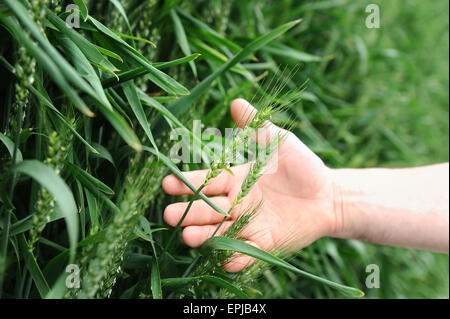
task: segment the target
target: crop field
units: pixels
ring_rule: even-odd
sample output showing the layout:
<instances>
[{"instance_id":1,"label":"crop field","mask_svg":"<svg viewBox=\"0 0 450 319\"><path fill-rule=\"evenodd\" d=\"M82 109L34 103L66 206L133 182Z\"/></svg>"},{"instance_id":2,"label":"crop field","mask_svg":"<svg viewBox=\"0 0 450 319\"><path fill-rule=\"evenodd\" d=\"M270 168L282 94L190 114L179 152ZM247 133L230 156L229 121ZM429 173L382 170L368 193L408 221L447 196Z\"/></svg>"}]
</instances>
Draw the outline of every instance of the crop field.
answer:
<instances>
[{"instance_id":1,"label":"crop field","mask_svg":"<svg viewBox=\"0 0 450 319\"><path fill-rule=\"evenodd\" d=\"M227 154L214 159L202 139L196 141L196 123L201 120L202 128L216 128L222 132L235 126L230 113L230 103L238 97L253 101L259 115L246 126L257 129L266 119L293 132L331 168L405 167L449 161L449 2L444 0L319 0L72 0L0 0L0 275L0 298L307 298L415 298L449 298L449 259L447 254L377 245L354 240L323 238L297 252L263 251L239 239L239 233L259 207L251 207L221 236L214 237L200 248L190 248L182 242L181 227L169 227L162 217L166 206L179 200L188 201L200 198L222 215L227 215L182 176L181 171L211 168L210 179L230 168ZM185 133L206 150L200 162L187 163L171 157L175 131ZM161 188L162 179L169 174L175 174L192 189L194 196L169 196ZM256 258L258 262L238 273L227 273L220 265L236 251ZM256 162L234 203L239 205L260 175L265 162ZM367 266L375 263L380 269L380 288L366 288ZM380 28L367 27L367 5L376 4L380 9ZM247 132L244 128L236 135L243 140Z\"/></svg>"}]
</instances>

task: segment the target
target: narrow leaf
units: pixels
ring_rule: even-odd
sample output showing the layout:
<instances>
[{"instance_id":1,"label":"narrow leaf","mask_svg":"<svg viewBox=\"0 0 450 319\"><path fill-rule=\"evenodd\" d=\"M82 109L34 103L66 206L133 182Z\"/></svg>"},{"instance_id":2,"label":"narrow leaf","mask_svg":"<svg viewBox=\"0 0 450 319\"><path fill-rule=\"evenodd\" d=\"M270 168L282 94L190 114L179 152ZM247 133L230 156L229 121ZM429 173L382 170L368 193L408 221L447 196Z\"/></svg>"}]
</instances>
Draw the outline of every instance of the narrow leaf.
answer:
<instances>
[{"instance_id":1,"label":"narrow leaf","mask_svg":"<svg viewBox=\"0 0 450 319\"><path fill-rule=\"evenodd\" d=\"M151 288L154 300L155 299L162 299L161 279L160 276L159 265L156 259L155 259L152 264L151 275Z\"/></svg>"},{"instance_id":2,"label":"narrow leaf","mask_svg":"<svg viewBox=\"0 0 450 319\"><path fill-rule=\"evenodd\" d=\"M189 96L182 97L170 105L169 108L176 117L187 111L198 98L203 94L216 78L225 72L260 48L286 32L299 23L302 20L296 20L282 25L271 31L257 38L250 43L231 59L206 78L194 88Z\"/></svg>"},{"instance_id":3,"label":"narrow leaf","mask_svg":"<svg viewBox=\"0 0 450 319\"><path fill-rule=\"evenodd\" d=\"M0 141L5 145L8 150L12 159L13 156L14 150L14 142L8 137L1 133L0 134ZM21 162L23 159L22 155L19 149L17 149L17 155L16 162Z\"/></svg>"},{"instance_id":4,"label":"narrow leaf","mask_svg":"<svg viewBox=\"0 0 450 319\"><path fill-rule=\"evenodd\" d=\"M74 0L74 2L78 7L82 16L84 19L84 21L86 21L88 16L88 9L86 5L83 0Z\"/></svg>"},{"instance_id":5,"label":"narrow leaf","mask_svg":"<svg viewBox=\"0 0 450 319\"><path fill-rule=\"evenodd\" d=\"M358 298L364 296L364 293L360 290L356 288L350 287L330 281L330 280L313 275L298 268L271 254L266 252L243 241L232 238L224 237L213 237L204 242L204 247L218 250L222 250L238 252L264 261L275 266L285 269L327 285L340 291L348 296Z\"/></svg>"},{"instance_id":6,"label":"narrow leaf","mask_svg":"<svg viewBox=\"0 0 450 319\"><path fill-rule=\"evenodd\" d=\"M56 174L55 171L46 165L36 160L25 160L13 167L13 171L30 176L43 186L55 199L66 221L72 259L75 255L75 251L78 235L78 213L73 195L70 189L61 177Z\"/></svg>"},{"instance_id":7,"label":"narrow leaf","mask_svg":"<svg viewBox=\"0 0 450 319\"><path fill-rule=\"evenodd\" d=\"M182 51L186 56L191 55L191 52L184 28L174 8L170 10L170 15L172 19L174 26L174 31L179 45ZM197 78L197 70L194 62L190 61L189 64L195 77Z\"/></svg>"},{"instance_id":8,"label":"narrow leaf","mask_svg":"<svg viewBox=\"0 0 450 319\"><path fill-rule=\"evenodd\" d=\"M166 74L152 66L148 60L141 54L139 52L124 41L117 35L101 23L93 18L89 16L89 21L101 32L108 37L120 44L119 50L126 56L130 59L129 61L147 68L149 72L147 76L150 80L162 89L166 91L167 93L175 95L185 95L189 94L189 90L187 89L175 80Z\"/></svg>"},{"instance_id":9,"label":"narrow leaf","mask_svg":"<svg viewBox=\"0 0 450 319\"><path fill-rule=\"evenodd\" d=\"M157 147L151 131L150 126L148 122L140 100L133 82L129 82L125 82L122 86L124 92L129 104L139 123L143 129L146 135L156 151L159 152Z\"/></svg>"}]
</instances>

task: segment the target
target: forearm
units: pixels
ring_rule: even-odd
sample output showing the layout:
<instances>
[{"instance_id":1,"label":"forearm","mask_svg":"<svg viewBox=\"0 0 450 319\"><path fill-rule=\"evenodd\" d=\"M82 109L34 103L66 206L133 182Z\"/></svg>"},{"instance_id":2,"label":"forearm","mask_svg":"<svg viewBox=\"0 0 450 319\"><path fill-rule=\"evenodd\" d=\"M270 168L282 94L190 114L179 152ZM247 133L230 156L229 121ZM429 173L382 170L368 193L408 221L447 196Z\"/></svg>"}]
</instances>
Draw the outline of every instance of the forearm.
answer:
<instances>
[{"instance_id":1,"label":"forearm","mask_svg":"<svg viewBox=\"0 0 450 319\"><path fill-rule=\"evenodd\" d=\"M352 238L382 244L447 252L449 247L449 167L447 163L423 167L400 169L340 169L332 170L333 179L335 184L335 212L336 218L333 236L343 238Z\"/></svg>"}]
</instances>

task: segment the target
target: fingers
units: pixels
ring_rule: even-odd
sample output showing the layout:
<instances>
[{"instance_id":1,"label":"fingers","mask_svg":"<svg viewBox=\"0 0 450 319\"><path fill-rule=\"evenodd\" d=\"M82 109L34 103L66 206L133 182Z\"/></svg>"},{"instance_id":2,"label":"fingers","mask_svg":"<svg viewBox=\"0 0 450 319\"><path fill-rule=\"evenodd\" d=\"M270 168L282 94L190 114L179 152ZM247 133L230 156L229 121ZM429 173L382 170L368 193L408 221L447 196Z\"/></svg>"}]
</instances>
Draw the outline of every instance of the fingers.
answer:
<instances>
[{"instance_id":1,"label":"fingers","mask_svg":"<svg viewBox=\"0 0 450 319\"><path fill-rule=\"evenodd\" d=\"M241 128L246 124L250 122L253 119L257 112L257 109L252 106L249 102L243 99L239 98L240 99L235 99L231 104L230 112L234 121L239 128Z\"/></svg>"},{"instance_id":2,"label":"fingers","mask_svg":"<svg viewBox=\"0 0 450 319\"><path fill-rule=\"evenodd\" d=\"M182 238L185 244L193 248L198 248L208 239L213 235L219 224L219 223L211 225L192 225L185 227L182 234ZM239 272L254 263L256 259L246 255L238 253L234 253L228 261L221 266L226 272ZM260 245L251 240L245 241L249 244L261 249L265 248L261 246L269 246L269 240L263 236L259 238ZM222 236L227 229L231 226L234 221L225 221L214 236ZM246 226L239 234L239 238L250 238L252 233L252 227L248 228ZM218 220L222 220L223 216L217 213Z\"/></svg>"},{"instance_id":3,"label":"fingers","mask_svg":"<svg viewBox=\"0 0 450 319\"><path fill-rule=\"evenodd\" d=\"M182 238L185 244L193 248L197 248L201 246L206 240L210 238L218 227L219 223L214 225L194 226L188 226L184 229L182 234ZM225 271L234 273L235 272L239 272L254 263L256 259L247 255L242 254L238 253L234 253L228 261L228 262L223 264L222 267ZM215 236L222 236L227 229L232 225L233 221L225 221L218 231ZM250 240L248 240L245 242L256 247L262 249L260 245ZM247 232L242 232L241 236L245 238Z\"/></svg>"},{"instance_id":4,"label":"fingers","mask_svg":"<svg viewBox=\"0 0 450 319\"><path fill-rule=\"evenodd\" d=\"M188 213L180 226L202 225L215 224L220 222L224 216L218 213L205 202L202 200L195 200L192 205ZM179 202L166 206L164 213L164 219L166 223L174 227L176 226L183 215L190 202ZM210 197L211 200L224 211L228 211L232 204L228 197Z\"/></svg>"},{"instance_id":5,"label":"fingers","mask_svg":"<svg viewBox=\"0 0 450 319\"><path fill-rule=\"evenodd\" d=\"M223 170L219 175L212 179L210 181L208 185L202 189L202 193L209 196L214 195L227 195L235 186L240 184L250 168L248 164L243 164L235 167L231 167L232 175L230 172ZM193 191L186 186L182 181L172 174L165 177L162 182L162 188L167 194L176 196L187 195L192 195ZM195 171L183 172L183 174L193 185L197 189L204 183L207 174L210 170L199 170Z\"/></svg>"},{"instance_id":6,"label":"fingers","mask_svg":"<svg viewBox=\"0 0 450 319\"><path fill-rule=\"evenodd\" d=\"M210 181L209 185L203 188L202 193L209 195L216 195L227 194L230 190L233 185L234 176L229 173L230 172L223 171L216 177ZM165 177L162 182L162 187L165 192L171 195L177 196L184 195L192 195L193 191L186 186L182 181L172 174ZM204 182L207 174L209 170L198 170L196 171L183 172L183 175L192 183L194 187L198 189Z\"/></svg>"},{"instance_id":7,"label":"fingers","mask_svg":"<svg viewBox=\"0 0 450 319\"><path fill-rule=\"evenodd\" d=\"M231 104L231 114L237 126L241 128L245 125L251 122L258 110L254 107L247 101L243 99L239 98L234 100ZM263 127L258 130L256 137L255 137L258 143L264 146L266 145L276 137L278 136L283 137L290 133L285 130L280 128L272 123L267 121Z\"/></svg>"},{"instance_id":8,"label":"fingers","mask_svg":"<svg viewBox=\"0 0 450 319\"><path fill-rule=\"evenodd\" d=\"M197 248L201 246L205 241L213 235L215 231L219 224L214 225L196 226L191 226L185 227L182 234L182 238L185 244L193 248ZM232 222L230 221L225 221L219 229L215 236L220 236L231 226Z\"/></svg>"},{"instance_id":9,"label":"fingers","mask_svg":"<svg viewBox=\"0 0 450 319\"><path fill-rule=\"evenodd\" d=\"M227 263L222 265L222 267L225 271L233 273L242 271L245 268L249 266L254 263L256 259L247 255L242 254L238 253L236 253L232 255L230 259ZM251 241L246 241L246 244L247 243L258 248L260 248L257 244Z\"/></svg>"}]
</instances>

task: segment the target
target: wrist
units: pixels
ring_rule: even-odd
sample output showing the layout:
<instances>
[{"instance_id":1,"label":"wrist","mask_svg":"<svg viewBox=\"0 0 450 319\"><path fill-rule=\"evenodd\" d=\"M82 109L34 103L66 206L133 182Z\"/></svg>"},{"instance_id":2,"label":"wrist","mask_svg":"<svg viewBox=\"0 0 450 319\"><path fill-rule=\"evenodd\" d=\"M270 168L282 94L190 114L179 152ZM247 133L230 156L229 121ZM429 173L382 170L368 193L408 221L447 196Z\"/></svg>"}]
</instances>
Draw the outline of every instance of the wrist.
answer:
<instances>
[{"instance_id":1,"label":"wrist","mask_svg":"<svg viewBox=\"0 0 450 319\"><path fill-rule=\"evenodd\" d=\"M354 234L356 233L355 219L353 205L350 199L358 191L350 188L347 180L349 176L346 173L347 169L330 169L332 188L332 193L333 213L334 217L332 227L330 227L331 231L329 235L330 237L343 238L348 239L358 237Z\"/></svg>"}]
</instances>

